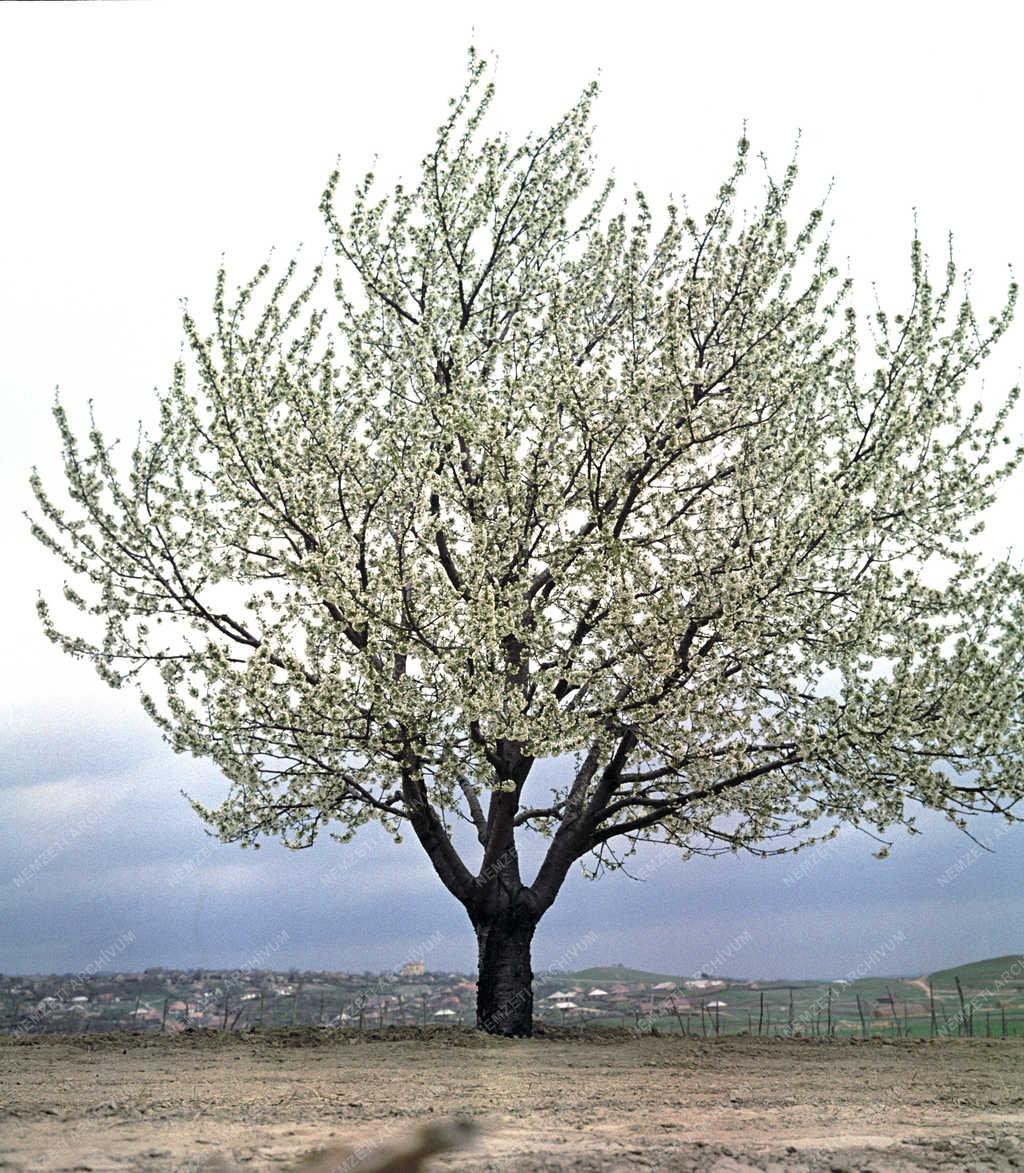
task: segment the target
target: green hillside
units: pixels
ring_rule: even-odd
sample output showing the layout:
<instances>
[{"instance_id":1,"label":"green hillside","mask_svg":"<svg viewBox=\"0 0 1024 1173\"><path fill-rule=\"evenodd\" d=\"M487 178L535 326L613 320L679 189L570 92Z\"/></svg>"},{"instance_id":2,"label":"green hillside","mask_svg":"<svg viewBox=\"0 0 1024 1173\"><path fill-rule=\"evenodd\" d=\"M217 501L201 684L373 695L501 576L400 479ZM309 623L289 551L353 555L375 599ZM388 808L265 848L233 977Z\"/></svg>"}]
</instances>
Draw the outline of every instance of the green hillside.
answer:
<instances>
[{"instance_id":1,"label":"green hillside","mask_svg":"<svg viewBox=\"0 0 1024 1173\"><path fill-rule=\"evenodd\" d=\"M937 987L954 986L957 976L963 987L975 990L984 988L1010 990L1024 988L1024 954L1012 954L956 966L930 974L927 978Z\"/></svg>"},{"instance_id":2,"label":"green hillside","mask_svg":"<svg viewBox=\"0 0 1024 1173\"><path fill-rule=\"evenodd\" d=\"M926 975L925 981L930 980L935 987L954 987L957 976L965 990L989 988L1013 989L1024 988L1024 952L967 963ZM590 967L576 971L554 972L538 976L561 982L572 981L602 983L656 983L666 981L682 982L692 975L669 974L641 970L617 964ZM852 986L869 987L873 992L876 985L882 994L887 984L897 987L914 986L921 980L881 975L855 979ZM827 987L828 981L802 978L762 980L756 984L762 989L782 989L792 987Z\"/></svg>"},{"instance_id":3,"label":"green hillside","mask_svg":"<svg viewBox=\"0 0 1024 1173\"><path fill-rule=\"evenodd\" d=\"M1002 1037L1021 1034L1024 1023L1024 955L1011 955L969 963L934 973L929 978L876 975L839 977L824 981L803 979L752 981L723 979L713 992L687 984L686 978L617 965L595 966L575 972L537 975L545 988L595 984L606 988L619 983L631 987L629 993L592 1000L584 993L581 1007L542 1007L543 1011L562 1023L578 1018L591 1024L690 1034L740 1033L846 1037L943 1038L973 1036ZM676 981L680 987L670 995L658 995L650 987L664 981Z\"/></svg>"},{"instance_id":4,"label":"green hillside","mask_svg":"<svg viewBox=\"0 0 1024 1173\"><path fill-rule=\"evenodd\" d=\"M633 969L618 964L608 966L598 966L572 972L558 973L553 975L558 981L577 980L588 982L627 983L656 983L666 981L678 981L682 980L678 974L663 974Z\"/></svg>"}]
</instances>

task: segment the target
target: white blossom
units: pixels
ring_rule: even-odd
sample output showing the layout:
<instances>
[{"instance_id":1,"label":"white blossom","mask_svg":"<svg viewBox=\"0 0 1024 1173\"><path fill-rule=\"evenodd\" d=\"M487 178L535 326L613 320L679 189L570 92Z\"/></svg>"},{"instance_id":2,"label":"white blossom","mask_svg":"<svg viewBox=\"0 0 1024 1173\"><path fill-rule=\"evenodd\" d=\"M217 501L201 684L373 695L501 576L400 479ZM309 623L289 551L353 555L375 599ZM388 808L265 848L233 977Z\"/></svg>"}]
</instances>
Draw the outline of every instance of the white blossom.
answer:
<instances>
[{"instance_id":1,"label":"white blossom","mask_svg":"<svg viewBox=\"0 0 1024 1173\"><path fill-rule=\"evenodd\" d=\"M794 848L847 821L873 831L912 821L914 803L963 816L1010 809L1022 796L1022 575L1010 563L982 564L971 542L980 518L1022 456L1009 433L1016 388L990 413L968 398L972 376L1011 321L1016 285L998 315L978 321L950 259L935 286L921 241L911 243L909 297L901 313L859 320L821 234L821 208L793 231L786 218L797 169L766 180L759 205L743 213L750 149L745 139L709 213L698 221L669 206L659 227L642 192L630 212L610 210L610 184L589 197L591 86L552 129L517 145L483 135L486 63L472 54L469 79L412 184L378 198L371 174L357 185L346 217L337 212L338 173L330 177L321 206L339 266L332 305L320 306L321 267L303 285L293 261L268 293L269 264L231 296L219 271L210 322L184 314L188 352L161 398L159 431L140 439L124 469L94 422L81 441L57 403L69 505L32 480L41 511L33 531L69 568L66 602L86 617L70 628L38 604L48 635L72 655L91 657L108 684L133 683L175 749L213 759L232 785L220 807L196 808L223 839L252 843L269 834L302 848L327 827L342 841L372 818L396 835L409 820L448 887L471 906L477 890L448 833L453 817L473 822L484 850L481 875L510 874L541 914L574 861L614 868L642 839L673 843L685 853ZM551 794L527 806L524 791L534 761L564 755L577 762ZM513 836L533 831L552 838L534 885L519 883Z\"/></svg>"}]
</instances>

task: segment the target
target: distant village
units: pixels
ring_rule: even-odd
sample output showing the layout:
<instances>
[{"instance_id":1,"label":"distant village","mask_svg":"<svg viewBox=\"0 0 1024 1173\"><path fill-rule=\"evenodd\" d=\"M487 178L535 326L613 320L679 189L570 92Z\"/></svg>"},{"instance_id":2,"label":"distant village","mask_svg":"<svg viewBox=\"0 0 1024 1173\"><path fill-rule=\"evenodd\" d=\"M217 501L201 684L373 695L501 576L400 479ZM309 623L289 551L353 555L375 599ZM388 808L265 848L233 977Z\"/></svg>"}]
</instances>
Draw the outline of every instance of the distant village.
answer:
<instances>
[{"instance_id":1,"label":"distant village","mask_svg":"<svg viewBox=\"0 0 1024 1173\"><path fill-rule=\"evenodd\" d=\"M182 1031L189 1028L242 1029L258 1025L312 1025L377 1029L389 1026L472 1024L475 1020L476 981L464 974L427 971L423 960L411 960L393 973L322 972L149 968L140 973L0 976L0 1030L38 1033L104 1031L119 1029ZM654 1013L692 1014L701 1003L706 1014L723 1010L727 1004L710 996L729 983L709 976L680 981L579 981L580 975L539 974L535 986L535 1017L554 1023L589 1019L629 1025Z\"/></svg>"},{"instance_id":2,"label":"distant village","mask_svg":"<svg viewBox=\"0 0 1024 1173\"><path fill-rule=\"evenodd\" d=\"M927 978L852 977L818 981L746 981L705 973L686 979L613 965L580 970L545 970L534 976L534 1019L557 1026L615 1026L641 1031L708 1035L724 1033L930 1037L980 1033L1003 1036L1024 1034L1024 958L1008 957L968 965L960 972L944 971ZM131 1031L244 1030L262 1027L312 1027L381 1030L398 1027L474 1026L477 982L465 974L429 970L418 958L386 973L298 970L149 968L144 971L15 976L0 975L0 1032L17 1034Z\"/></svg>"}]
</instances>

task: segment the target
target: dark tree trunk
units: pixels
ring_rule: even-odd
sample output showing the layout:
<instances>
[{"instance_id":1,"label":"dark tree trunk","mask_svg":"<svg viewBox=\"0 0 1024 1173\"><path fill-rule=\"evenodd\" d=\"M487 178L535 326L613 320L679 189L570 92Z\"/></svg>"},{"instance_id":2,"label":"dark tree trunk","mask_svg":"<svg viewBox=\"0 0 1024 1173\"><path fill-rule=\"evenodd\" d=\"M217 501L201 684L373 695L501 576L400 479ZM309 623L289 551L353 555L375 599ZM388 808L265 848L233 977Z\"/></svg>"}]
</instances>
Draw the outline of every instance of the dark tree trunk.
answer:
<instances>
[{"instance_id":1,"label":"dark tree trunk","mask_svg":"<svg viewBox=\"0 0 1024 1173\"><path fill-rule=\"evenodd\" d=\"M531 947L536 921L520 913L506 912L491 920L475 922L479 954L477 1004L477 1028L493 1034L515 1037L530 1037L533 1029L533 1004Z\"/></svg>"}]
</instances>

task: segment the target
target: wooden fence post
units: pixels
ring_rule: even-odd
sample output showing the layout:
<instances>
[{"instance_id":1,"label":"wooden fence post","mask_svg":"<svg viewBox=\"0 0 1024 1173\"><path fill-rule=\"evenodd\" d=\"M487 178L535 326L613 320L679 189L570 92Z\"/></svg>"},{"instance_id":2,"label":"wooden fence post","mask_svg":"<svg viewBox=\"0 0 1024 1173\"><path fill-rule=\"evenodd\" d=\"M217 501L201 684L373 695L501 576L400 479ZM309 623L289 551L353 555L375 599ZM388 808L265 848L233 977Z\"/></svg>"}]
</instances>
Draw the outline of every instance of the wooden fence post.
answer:
<instances>
[{"instance_id":1,"label":"wooden fence post","mask_svg":"<svg viewBox=\"0 0 1024 1173\"><path fill-rule=\"evenodd\" d=\"M963 991L958 975L954 975L961 1009L959 1034L962 1035L967 1024L967 1013Z\"/></svg>"},{"instance_id":2,"label":"wooden fence post","mask_svg":"<svg viewBox=\"0 0 1024 1173\"><path fill-rule=\"evenodd\" d=\"M674 998L671 999L671 1005L680 1027L680 1034L684 1033L683 1022Z\"/></svg>"},{"instance_id":3,"label":"wooden fence post","mask_svg":"<svg viewBox=\"0 0 1024 1173\"><path fill-rule=\"evenodd\" d=\"M890 987L886 983L886 990L889 1001L893 1025L897 1038L901 1037L900 1025L897 1013L895 1000Z\"/></svg>"}]
</instances>

